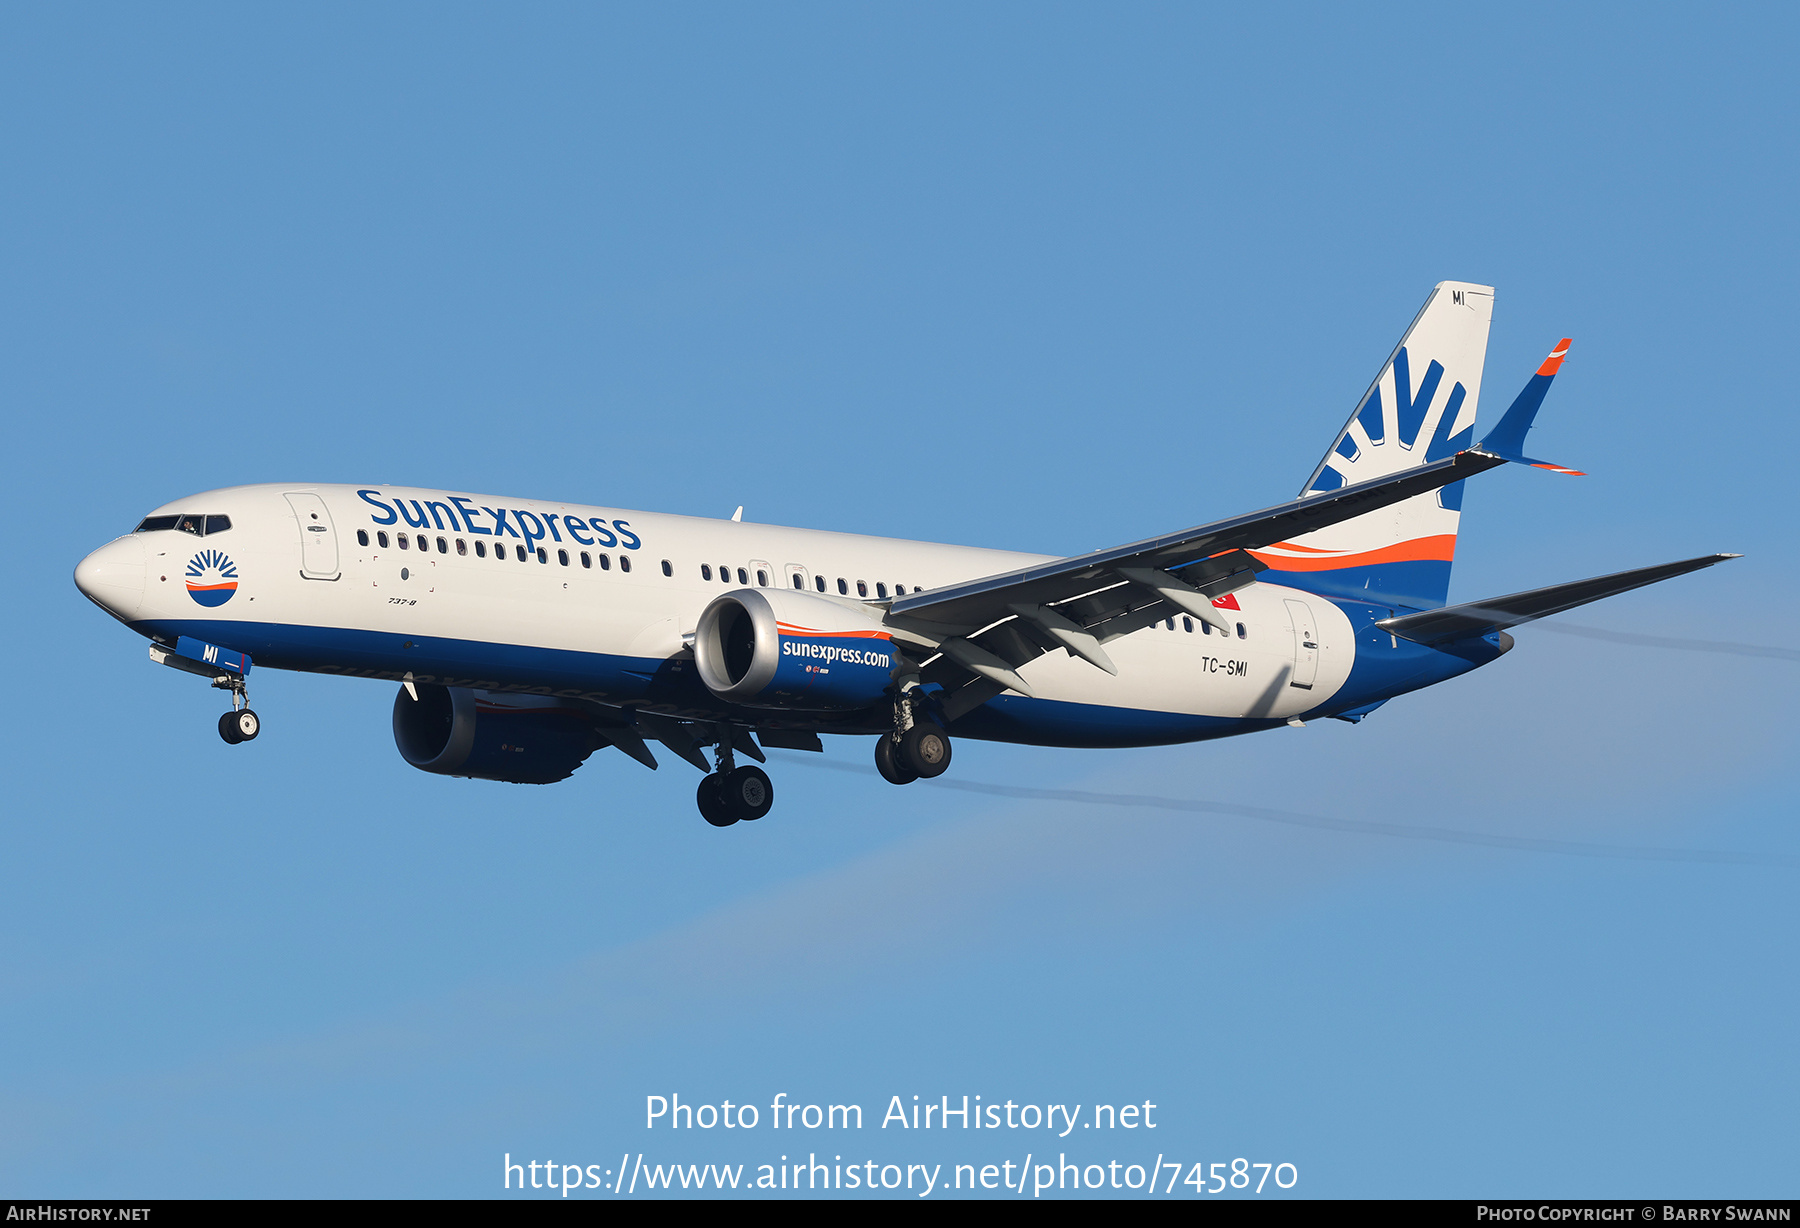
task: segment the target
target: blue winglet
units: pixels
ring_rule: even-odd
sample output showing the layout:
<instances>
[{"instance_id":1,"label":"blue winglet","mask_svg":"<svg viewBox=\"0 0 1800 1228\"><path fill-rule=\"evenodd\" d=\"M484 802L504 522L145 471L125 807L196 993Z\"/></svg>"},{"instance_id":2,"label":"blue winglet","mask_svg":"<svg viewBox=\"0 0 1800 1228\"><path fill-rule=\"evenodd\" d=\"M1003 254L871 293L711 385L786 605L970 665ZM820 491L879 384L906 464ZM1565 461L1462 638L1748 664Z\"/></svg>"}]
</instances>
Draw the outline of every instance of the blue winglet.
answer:
<instances>
[{"instance_id":1,"label":"blue winglet","mask_svg":"<svg viewBox=\"0 0 1800 1228\"><path fill-rule=\"evenodd\" d=\"M1524 440L1572 343L1571 339L1565 337L1550 354L1517 397L1491 433L1477 445L1477 450L1514 462L1572 476L1586 476L1583 472L1550 462L1528 457L1523 454Z\"/></svg>"}]
</instances>

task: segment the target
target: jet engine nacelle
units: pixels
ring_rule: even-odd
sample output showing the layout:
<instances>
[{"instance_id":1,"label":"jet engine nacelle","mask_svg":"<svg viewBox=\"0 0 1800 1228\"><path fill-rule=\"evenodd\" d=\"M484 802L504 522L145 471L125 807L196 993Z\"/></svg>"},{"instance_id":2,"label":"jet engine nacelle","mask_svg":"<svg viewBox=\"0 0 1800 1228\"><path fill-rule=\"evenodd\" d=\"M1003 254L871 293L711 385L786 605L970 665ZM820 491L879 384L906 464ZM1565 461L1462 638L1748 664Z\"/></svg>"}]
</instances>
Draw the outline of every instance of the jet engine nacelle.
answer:
<instances>
[{"instance_id":1,"label":"jet engine nacelle","mask_svg":"<svg viewBox=\"0 0 1800 1228\"><path fill-rule=\"evenodd\" d=\"M563 701L534 695L514 695L420 683L416 684L417 700L403 686L395 698L392 725L397 748L410 765L432 773L516 783L550 783L567 778L603 742L594 731L593 719Z\"/></svg>"},{"instance_id":2,"label":"jet engine nacelle","mask_svg":"<svg viewBox=\"0 0 1800 1228\"><path fill-rule=\"evenodd\" d=\"M747 706L807 711L861 710L881 701L903 664L877 610L796 590L742 588L715 598L700 616L693 648L701 680L721 699Z\"/></svg>"}]
</instances>

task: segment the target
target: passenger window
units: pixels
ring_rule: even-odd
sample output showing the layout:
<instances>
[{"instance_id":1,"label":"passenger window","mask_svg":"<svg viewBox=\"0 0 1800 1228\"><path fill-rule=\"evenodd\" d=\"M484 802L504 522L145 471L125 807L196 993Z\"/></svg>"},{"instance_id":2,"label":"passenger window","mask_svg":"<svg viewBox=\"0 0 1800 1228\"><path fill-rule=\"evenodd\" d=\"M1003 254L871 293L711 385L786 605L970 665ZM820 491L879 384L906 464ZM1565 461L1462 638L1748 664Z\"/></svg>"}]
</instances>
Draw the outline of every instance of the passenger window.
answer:
<instances>
[{"instance_id":1,"label":"passenger window","mask_svg":"<svg viewBox=\"0 0 1800 1228\"><path fill-rule=\"evenodd\" d=\"M1211 624L1207 622L1202 622L1201 627L1202 633L1208 635L1212 634L1213 629Z\"/></svg>"},{"instance_id":2,"label":"passenger window","mask_svg":"<svg viewBox=\"0 0 1800 1228\"><path fill-rule=\"evenodd\" d=\"M611 566L610 556L604 553L598 555L598 563L601 570L610 570Z\"/></svg>"},{"instance_id":3,"label":"passenger window","mask_svg":"<svg viewBox=\"0 0 1800 1228\"><path fill-rule=\"evenodd\" d=\"M231 528L230 517L221 515L209 515L204 518L204 531L206 535L210 535L226 531Z\"/></svg>"},{"instance_id":4,"label":"passenger window","mask_svg":"<svg viewBox=\"0 0 1800 1228\"><path fill-rule=\"evenodd\" d=\"M822 593L826 591L827 587L827 583L826 578L818 574L815 578L815 584L817 591Z\"/></svg>"},{"instance_id":5,"label":"passenger window","mask_svg":"<svg viewBox=\"0 0 1800 1228\"><path fill-rule=\"evenodd\" d=\"M569 556L566 549L559 549L557 552L559 565L567 567L569 564Z\"/></svg>"},{"instance_id":6,"label":"passenger window","mask_svg":"<svg viewBox=\"0 0 1800 1228\"><path fill-rule=\"evenodd\" d=\"M703 562L700 566L700 572L704 581L711 581L713 577L711 565Z\"/></svg>"},{"instance_id":7,"label":"passenger window","mask_svg":"<svg viewBox=\"0 0 1800 1228\"><path fill-rule=\"evenodd\" d=\"M548 559L548 553L546 548L542 547L537 547L535 552L538 560L542 564L547 565Z\"/></svg>"},{"instance_id":8,"label":"passenger window","mask_svg":"<svg viewBox=\"0 0 1800 1228\"><path fill-rule=\"evenodd\" d=\"M359 545L365 547L369 545L369 536L367 531L362 529L357 529L357 540Z\"/></svg>"},{"instance_id":9,"label":"passenger window","mask_svg":"<svg viewBox=\"0 0 1800 1228\"><path fill-rule=\"evenodd\" d=\"M1243 639L1247 639L1245 624L1240 622L1236 624L1236 629L1238 638Z\"/></svg>"},{"instance_id":10,"label":"passenger window","mask_svg":"<svg viewBox=\"0 0 1800 1228\"><path fill-rule=\"evenodd\" d=\"M465 539L459 538L456 541L456 551L459 556L466 556L468 553L468 546Z\"/></svg>"},{"instance_id":11,"label":"passenger window","mask_svg":"<svg viewBox=\"0 0 1800 1228\"><path fill-rule=\"evenodd\" d=\"M859 579L856 583L856 587L859 597L868 597L868 587L866 582Z\"/></svg>"},{"instance_id":12,"label":"passenger window","mask_svg":"<svg viewBox=\"0 0 1800 1228\"><path fill-rule=\"evenodd\" d=\"M840 576L837 580L837 587L840 595L847 595L849 591L847 581Z\"/></svg>"},{"instance_id":13,"label":"passenger window","mask_svg":"<svg viewBox=\"0 0 1800 1228\"><path fill-rule=\"evenodd\" d=\"M904 586L896 583L894 590L896 597L904 594L906 590Z\"/></svg>"},{"instance_id":14,"label":"passenger window","mask_svg":"<svg viewBox=\"0 0 1800 1228\"><path fill-rule=\"evenodd\" d=\"M730 568L725 565L721 565L718 570L719 572L719 578L721 582L729 584L731 580Z\"/></svg>"},{"instance_id":15,"label":"passenger window","mask_svg":"<svg viewBox=\"0 0 1800 1228\"><path fill-rule=\"evenodd\" d=\"M588 552L582 551L580 554L580 562L584 569L591 569L592 565L591 557Z\"/></svg>"},{"instance_id":16,"label":"passenger window","mask_svg":"<svg viewBox=\"0 0 1800 1228\"><path fill-rule=\"evenodd\" d=\"M515 545L516 557L517 561L523 562L527 560L527 555L526 548L522 545Z\"/></svg>"},{"instance_id":17,"label":"passenger window","mask_svg":"<svg viewBox=\"0 0 1800 1228\"><path fill-rule=\"evenodd\" d=\"M485 558L487 554L485 543L478 540L474 543L476 556L479 558Z\"/></svg>"},{"instance_id":18,"label":"passenger window","mask_svg":"<svg viewBox=\"0 0 1800 1228\"><path fill-rule=\"evenodd\" d=\"M756 572L757 582L758 586L767 587L769 583L767 573L760 569Z\"/></svg>"},{"instance_id":19,"label":"passenger window","mask_svg":"<svg viewBox=\"0 0 1800 1228\"><path fill-rule=\"evenodd\" d=\"M743 568L737 568L737 580L740 585L748 586L748 572Z\"/></svg>"},{"instance_id":20,"label":"passenger window","mask_svg":"<svg viewBox=\"0 0 1800 1228\"><path fill-rule=\"evenodd\" d=\"M796 589L804 589L804 578L800 573L795 573L792 577L792 586Z\"/></svg>"},{"instance_id":21,"label":"passenger window","mask_svg":"<svg viewBox=\"0 0 1800 1228\"><path fill-rule=\"evenodd\" d=\"M1182 620L1185 633L1192 633L1194 629L1194 625L1192 619L1184 616Z\"/></svg>"},{"instance_id":22,"label":"passenger window","mask_svg":"<svg viewBox=\"0 0 1800 1228\"><path fill-rule=\"evenodd\" d=\"M629 556L622 554L619 558L619 567L622 572L631 572L631 560Z\"/></svg>"},{"instance_id":23,"label":"passenger window","mask_svg":"<svg viewBox=\"0 0 1800 1228\"><path fill-rule=\"evenodd\" d=\"M445 538L440 536L436 540L437 547L440 554L448 554L449 550L448 544Z\"/></svg>"},{"instance_id":24,"label":"passenger window","mask_svg":"<svg viewBox=\"0 0 1800 1228\"><path fill-rule=\"evenodd\" d=\"M409 541L407 533L398 533L396 540L398 548L404 550L409 548Z\"/></svg>"},{"instance_id":25,"label":"passenger window","mask_svg":"<svg viewBox=\"0 0 1800 1228\"><path fill-rule=\"evenodd\" d=\"M672 563L669 560L665 559L661 561L661 569L665 577L672 577L673 573Z\"/></svg>"},{"instance_id":26,"label":"passenger window","mask_svg":"<svg viewBox=\"0 0 1800 1228\"><path fill-rule=\"evenodd\" d=\"M1175 630L1175 622L1173 617L1171 617L1166 620L1167 629L1171 631L1171 632Z\"/></svg>"},{"instance_id":27,"label":"passenger window","mask_svg":"<svg viewBox=\"0 0 1800 1228\"><path fill-rule=\"evenodd\" d=\"M886 599L887 595L887 591L885 583L879 581L876 585L877 597L881 599Z\"/></svg>"}]
</instances>

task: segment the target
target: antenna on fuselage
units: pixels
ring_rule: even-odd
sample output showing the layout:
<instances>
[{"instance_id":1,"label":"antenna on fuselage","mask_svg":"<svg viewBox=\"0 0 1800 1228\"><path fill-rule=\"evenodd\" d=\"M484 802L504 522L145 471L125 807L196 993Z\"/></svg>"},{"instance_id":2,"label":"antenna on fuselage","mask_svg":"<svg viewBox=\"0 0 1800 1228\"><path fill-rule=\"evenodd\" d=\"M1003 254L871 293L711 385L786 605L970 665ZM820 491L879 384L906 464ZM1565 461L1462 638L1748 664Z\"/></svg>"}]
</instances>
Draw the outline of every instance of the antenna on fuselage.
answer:
<instances>
[{"instance_id":1,"label":"antenna on fuselage","mask_svg":"<svg viewBox=\"0 0 1800 1228\"><path fill-rule=\"evenodd\" d=\"M732 522L741 522L744 507L740 504L734 512L731 518Z\"/></svg>"}]
</instances>

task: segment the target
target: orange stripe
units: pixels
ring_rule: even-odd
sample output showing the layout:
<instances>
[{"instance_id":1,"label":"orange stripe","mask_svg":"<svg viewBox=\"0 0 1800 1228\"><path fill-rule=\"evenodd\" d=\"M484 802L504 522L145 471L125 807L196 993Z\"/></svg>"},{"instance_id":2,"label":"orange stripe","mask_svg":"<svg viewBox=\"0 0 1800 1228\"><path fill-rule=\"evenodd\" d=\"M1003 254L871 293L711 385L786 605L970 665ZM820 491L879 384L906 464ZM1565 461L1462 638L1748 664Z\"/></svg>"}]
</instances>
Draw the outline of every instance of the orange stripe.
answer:
<instances>
[{"instance_id":1,"label":"orange stripe","mask_svg":"<svg viewBox=\"0 0 1800 1228\"><path fill-rule=\"evenodd\" d=\"M1326 548L1315 548L1288 542L1277 542L1271 544L1269 548L1274 548L1320 554L1333 553L1339 553Z\"/></svg>"},{"instance_id":2,"label":"orange stripe","mask_svg":"<svg viewBox=\"0 0 1800 1228\"><path fill-rule=\"evenodd\" d=\"M1376 550L1352 553L1325 558L1292 558L1251 550L1251 554L1274 570L1301 571L1320 571L1406 561L1453 561L1456 535L1436 535L1399 543Z\"/></svg>"},{"instance_id":3,"label":"orange stripe","mask_svg":"<svg viewBox=\"0 0 1800 1228\"><path fill-rule=\"evenodd\" d=\"M796 625L777 622L778 630L784 634L817 636L886 639L892 638L886 633L872 630L856 630L828 632Z\"/></svg>"},{"instance_id":4,"label":"orange stripe","mask_svg":"<svg viewBox=\"0 0 1800 1228\"><path fill-rule=\"evenodd\" d=\"M234 581L210 585L196 585L190 582L186 585L190 592L214 591L224 589L235 589L238 584Z\"/></svg>"}]
</instances>

